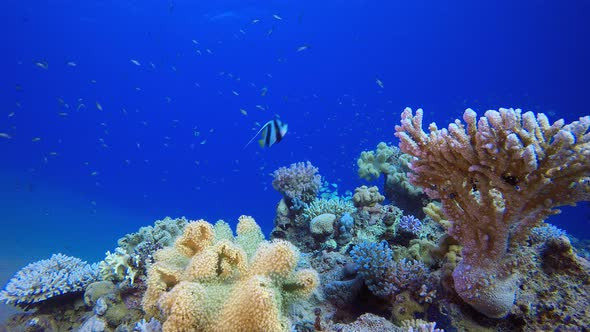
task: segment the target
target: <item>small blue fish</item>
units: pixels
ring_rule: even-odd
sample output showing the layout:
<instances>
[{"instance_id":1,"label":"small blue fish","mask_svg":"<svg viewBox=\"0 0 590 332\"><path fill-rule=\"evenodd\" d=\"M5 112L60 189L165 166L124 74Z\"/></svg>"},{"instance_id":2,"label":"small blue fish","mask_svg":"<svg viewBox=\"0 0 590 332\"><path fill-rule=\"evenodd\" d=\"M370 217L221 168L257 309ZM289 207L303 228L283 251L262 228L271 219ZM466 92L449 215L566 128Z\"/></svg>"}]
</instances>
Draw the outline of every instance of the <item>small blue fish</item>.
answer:
<instances>
[{"instance_id":1,"label":"small blue fish","mask_svg":"<svg viewBox=\"0 0 590 332\"><path fill-rule=\"evenodd\" d=\"M286 134L289 126L278 119L273 119L275 120L268 121L250 140L243 148L244 149L261 133L262 133L260 138L258 142L261 147L270 147L275 144L281 141Z\"/></svg>"}]
</instances>

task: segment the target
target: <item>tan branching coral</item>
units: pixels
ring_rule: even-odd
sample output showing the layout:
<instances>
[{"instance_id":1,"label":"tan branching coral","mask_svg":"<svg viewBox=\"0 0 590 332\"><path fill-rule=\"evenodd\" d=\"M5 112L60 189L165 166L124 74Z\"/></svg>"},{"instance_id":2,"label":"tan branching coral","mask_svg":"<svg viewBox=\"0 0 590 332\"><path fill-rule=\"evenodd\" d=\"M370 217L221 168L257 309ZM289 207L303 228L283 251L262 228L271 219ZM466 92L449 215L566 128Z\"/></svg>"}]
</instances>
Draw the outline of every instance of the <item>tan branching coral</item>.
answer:
<instances>
[{"instance_id":1,"label":"tan branching coral","mask_svg":"<svg viewBox=\"0 0 590 332\"><path fill-rule=\"evenodd\" d=\"M237 228L237 235L234 239L224 224L214 226L202 220L187 224L184 234L177 239L174 247L162 249L155 254L155 262L148 271L147 287L142 304L148 316L153 316L162 321L163 331L289 331L290 323L285 312L293 301L308 297L320 282L315 270L296 270L299 254L297 248L285 240L265 241L260 228L251 217L241 216ZM223 235L215 234L220 229Z\"/></svg>"},{"instance_id":2,"label":"tan branching coral","mask_svg":"<svg viewBox=\"0 0 590 332\"><path fill-rule=\"evenodd\" d=\"M558 213L556 207L590 199L590 150L589 115L565 126L563 119L551 124L545 115L511 109L488 111L478 120L475 112L469 109L462 115L465 124L458 120L440 131L434 123L429 126L430 134L422 130L422 110L417 110L415 117L408 107L401 115L401 125L396 127L396 135L400 140L401 151L418 158L411 163L410 182L423 188L429 197L441 201L444 214L451 223L448 232L463 245L462 260L453 272L455 288L460 296L478 310L491 317L502 317L509 311L514 301L517 278L512 269L515 263L509 251L527 238L530 230L550 215Z\"/></svg>"}]
</instances>

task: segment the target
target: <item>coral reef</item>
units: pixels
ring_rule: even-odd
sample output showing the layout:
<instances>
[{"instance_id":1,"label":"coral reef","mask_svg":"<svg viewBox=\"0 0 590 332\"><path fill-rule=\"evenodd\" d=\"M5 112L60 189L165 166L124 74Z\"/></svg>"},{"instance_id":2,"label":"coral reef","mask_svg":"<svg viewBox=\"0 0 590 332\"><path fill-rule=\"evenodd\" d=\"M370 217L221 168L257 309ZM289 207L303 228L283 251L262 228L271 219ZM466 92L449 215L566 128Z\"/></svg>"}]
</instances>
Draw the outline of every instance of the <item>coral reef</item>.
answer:
<instances>
[{"instance_id":1,"label":"coral reef","mask_svg":"<svg viewBox=\"0 0 590 332\"><path fill-rule=\"evenodd\" d=\"M409 107L401 114L401 125L396 126L396 135L400 140L400 149L415 158L410 165L410 182L423 188L429 198L440 200L444 213L451 222L448 232L463 245L462 258L453 272L455 289L462 299L479 311L490 317L504 317L513 306L520 277L515 270L518 264L511 252L528 237L532 228L537 226L547 217L558 212L555 207L590 199L590 137L587 133L590 121L588 116L566 125L562 119L550 125L546 115L511 109L488 111L478 121L476 113L468 108L463 115L464 124L457 120L446 129L439 130L434 123L429 126L429 135L422 130L422 109L413 114Z\"/></svg>"},{"instance_id":2,"label":"coral reef","mask_svg":"<svg viewBox=\"0 0 590 332\"><path fill-rule=\"evenodd\" d=\"M98 279L98 272L96 264L90 265L80 259L59 253L53 255L48 259L37 261L26 266L19 271L14 276L0 293L0 301L26 309L33 306L55 297L66 294L83 291L88 284Z\"/></svg>"},{"instance_id":3,"label":"coral reef","mask_svg":"<svg viewBox=\"0 0 590 332\"><path fill-rule=\"evenodd\" d=\"M310 223L310 231L314 236L323 237L328 236L334 232L334 224L336 220L336 216L330 213L326 213L317 216L312 219Z\"/></svg>"},{"instance_id":4,"label":"coral reef","mask_svg":"<svg viewBox=\"0 0 590 332\"><path fill-rule=\"evenodd\" d=\"M158 332L162 331L162 326L160 322L154 318L152 317L148 322L144 319L136 324L134 328L134 331L143 332Z\"/></svg>"},{"instance_id":5,"label":"coral reef","mask_svg":"<svg viewBox=\"0 0 590 332\"><path fill-rule=\"evenodd\" d=\"M446 218L443 212L440 204L436 201L431 201L427 205L423 207L423 211L427 217L434 221L439 225L446 231L450 226L450 222Z\"/></svg>"},{"instance_id":6,"label":"coral reef","mask_svg":"<svg viewBox=\"0 0 590 332\"><path fill-rule=\"evenodd\" d=\"M402 259L395 263L393 257L393 252L386 242L383 241L379 243L364 242L354 247L351 252L352 259L357 264L359 274L364 280L368 287L375 295L392 300L400 293L404 291L409 290L417 295L421 295L419 291L429 287L425 286L428 269L421 262Z\"/></svg>"},{"instance_id":7,"label":"coral reef","mask_svg":"<svg viewBox=\"0 0 590 332\"><path fill-rule=\"evenodd\" d=\"M407 110L398 132L411 155L400 156L401 152L381 144L381 158L374 153L374 169L398 162L390 157L397 154L411 174L405 180L424 187L425 193L437 200L427 201L415 196L411 202L421 215L385 202L376 187L362 187L339 197L336 184L325 182L318 193L318 171L310 164L299 163L279 170L277 188L284 195L276 207L275 227L268 242L253 217L240 216L235 234L229 224L220 219L213 225L203 220L189 222L183 218L167 218L119 240L119 247L97 267L59 254L58 263L36 262L22 269L0 295L5 302L34 310L12 315L0 331L91 331L95 332L156 331L291 331L295 332L390 331L586 331L590 323L590 263L582 257L586 243L551 225L540 222L559 204L587 198L588 160L579 160L581 154L587 153L587 120L569 125L547 125L542 118L500 111L481 119L477 127L470 113L467 130L460 122L441 132L432 124L430 136L421 132L421 113L415 117ZM532 161L533 150L537 167L524 174L516 172ZM296 190L300 180L308 184Z\"/></svg>"},{"instance_id":8,"label":"coral reef","mask_svg":"<svg viewBox=\"0 0 590 332\"><path fill-rule=\"evenodd\" d=\"M173 218L167 217L162 220L157 220L153 226L149 226L141 227L138 232L125 235L124 237L118 240L118 246L124 249L128 255L135 253L137 248L143 247L147 245L155 245L161 248L172 245L176 237L181 234L188 221L185 217L177 218Z\"/></svg>"},{"instance_id":9,"label":"coral reef","mask_svg":"<svg viewBox=\"0 0 590 332\"><path fill-rule=\"evenodd\" d=\"M550 239L558 238L562 236L567 236L567 233L563 230L560 229L553 225L549 224L545 224L540 226L532 228L529 237L530 240L534 242L544 242Z\"/></svg>"},{"instance_id":10,"label":"coral reef","mask_svg":"<svg viewBox=\"0 0 590 332\"><path fill-rule=\"evenodd\" d=\"M296 163L292 164L288 167L282 167L276 170L272 174L274 178L272 182L273 188L281 193L290 208L297 210L303 208L304 204L310 202L315 199L320 189L321 183L321 177L318 173L318 169L309 162L303 163Z\"/></svg>"},{"instance_id":11,"label":"coral reef","mask_svg":"<svg viewBox=\"0 0 590 332\"><path fill-rule=\"evenodd\" d=\"M354 194L352 198L354 206L358 208L375 206L375 204L380 204L384 201L385 197L379 193L379 189L375 186L369 187L363 185L363 186L356 188Z\"/></svg>"},{"instance_id":12,"label":"coral reef","mask_svg":"<svg viewBox=\"0 0 590 332\"><path fill-rule=\"evenodd\" d=\"M138 273L140 265L140 257L137 255L131 255L126 253L124 249L117 247L114 253L107 251L105 260L100 262L98 266L99 271L102 280L125 281L132 285Z\"/></svg>"},{"instance_id":13,"label":"coral reef","mask_svg":"<svg viewBox=\"0 0 590 332\"><path fill-rule=\"evenodd\" d=\"M400 220L397 226L401 231L406 232L413 234L418 234L421 232L422 228L422 222L417 218L411 215L404 215Z\"/></svg>"},{"instance_id":14,"label":"coral reef","mask_svg":"<svg viewBox=\"0 0 590 332\"><path fill-rule=\"evenodd\" d=\"M334 215L339 218L346 213L352 213L357 210L350 201L339 198L337 199L314 199L310 204L305 204L302 216L310 221L314 218L320 215L329 213Z\"/></svg>"},{"instance_id":15,"label":"coral reef","mask_svg":"<svg viewBox=\"0 0 590 332\"><path fill-rule=\"evenodd\" d=\"M421 216L422 199L425 197L421 188L412 184L408 179L407 174L410 170L409 167L412 157L404 153L398 148L394 146L390 146L383 142L379 142L375 151L363 151L357 161L358 171L359 176L364 179L370 181L377 179L382 173L385 178L384 193L388 200L408 213Z\"/></svg>"},{"instance_id":16,"label":"coral reef","mask_svg":"<svg viewBox=\"0 0 590 332\"><path fill-rule=\"evenodd\" d=\"M350 213L344 213L338 222L337 227L337 240L338 244L342 246L350 242L353 238L354 220Z\"/></svg>"},{"instance_id":17,"label":"coral reef","mask_svg":"<svg viewBox=\"0 0 590 332\"><path fill-rule=\"evenodd\" d=\"M327 330L328 331L353 332L357 332L361 331L368 332L396 331L404 331L399 329L393 324L384 318L370 313L366 313L359 317L355 322L347 324L341 324L341 323L330 325Z\"/></svg>"},{"instance_id":18,"label":"coral reef","mask_svg":"<svg viewBox=\"0 0 590 332\"><path fill-rule=\"evenodd\" d=\"M215 227L203 220L189 223L173 247L162 249L156 253L156 261L148 272L147 289L143 299L143 307L148 316L152 316L163 322L163 331L288 331L291 323L286 315L289 304L298 299L307 298L319 283L317 273L310 269L295 270L299 257L298 250L287 241L277 240L270 242L265 241L259 227L251 217L241 216L237 228L237 235L233 242L227 239L216 241Z\"/></svg>"}]
</instances>

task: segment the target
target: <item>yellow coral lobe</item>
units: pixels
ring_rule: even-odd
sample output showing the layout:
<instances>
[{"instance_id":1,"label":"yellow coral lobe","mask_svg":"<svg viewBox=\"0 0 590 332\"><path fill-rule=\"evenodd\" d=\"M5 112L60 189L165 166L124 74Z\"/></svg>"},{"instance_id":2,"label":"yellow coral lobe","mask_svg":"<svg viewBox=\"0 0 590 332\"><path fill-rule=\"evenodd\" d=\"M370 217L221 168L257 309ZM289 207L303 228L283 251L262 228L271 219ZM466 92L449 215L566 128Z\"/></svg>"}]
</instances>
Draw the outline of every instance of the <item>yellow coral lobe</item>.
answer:
<instances>
[{"instance_id":1,"label":"yellow coral lobe","mask_svg":"<svg viewBox=\"0 0 590 332\"><path fill-rule=\"evenodd\" d=\"M217 264L216 264L218 260L217 253L211 250L206 250L206 251L198 253L192 257L184 272L183 277L184 280L196 282L206 281L215 278L217 275L216 268L217 270Z\"/></svg>"},{"instance_id":2,"label":"yellow coral lobe","mask_svg":"<svg viewBox=\"0 0 590 332\"><path fill-rule=\"evenodd\" d=\"M220 242L215 246L214 250L216 251L218 258L218 270L217 270L219 277L224 278L224 279L230 277L234 272L245 273L247 266L247 259L245 251L243 249L229 241L225 240Z\"/></svg>"},{"instance_id":3,"label":"yellow coral lobe","mask_svg":"<svg viewBox=\"0 0 590 332\"><path fill-rule=\"evenodd\" d=\"M295 273L294 279L292 283L286 285L286 287L292 289L292 293L296 296L302 298L306 298L310 296L312 292L316 289L319 284L319 275L315 270L311 269L304 269Z\"/></svg>"},{"instance_id":4,"label":"yellow coral lobe","mask_svg":"<svg viewBox=\"0 0 590 332\"><path fill-rule=\"evenodd\" d=\"M150 316L159 317L158 301L161 296L166 293L167 290L179 283L181 272L180 270L171 268L163 263L158 262L153 264L149 270L146 283L147 285L147 289L142 300L142 306L145 312Z\"/></svg>"},{"instance_id":5,"label":"yellow coral lobe","mask_svg":"<svg viewBox=\"0 0 590 332\"><path fill-rule=\"evenodd\" d=\"M238 220L239 220L236 230L237 235L240 235L252 232L256 232L261 231L260 227L251 216L241 215L243 216L240 216Z\"/></svg>"},{"instance_id":6,"label":"yellow coral lobe","mask_svg":"<svg viewBox=\"0 0 590 332\"><path fill-rule=\"evenodd\" d=\"M364 185L355 189L355 192L353 196L353 203L355 207L360 208L367 206L371 207L381 203L384 201L385 197L379 193L377 186L369 187Z\"/></svg>"},{"instance_id":7,"label":"yellow coral lobe","mask_svg":"<svg viewBox=\"0 0 590 332\"><path fill-rule=\"evenodd\" d=\"M256 275L236 285L223 308L216 325L213 329L214 332L222 332L231 331L240 332L263 331L270 331L275 332L288 331L288 324L282 323L280 317L279 304L277 301L271 279L267 277Z\"/></svg>"},{"instance_id":8,"label":"yellow coral lobe","mask_svg":"<svg viewBox=\"0 0 590 332\"><path fill-rule=\"evenodd\" d=\"M168 248L163 248L159 250L154 253L154 260L158 262L165 262L169 265L174 266L179 266L179 267L187 265L187 258L179 252L179 251L172 247L166 247Z\"/></svg>"},{"instance_id":9,"label":"yellow coral lobe","mask_svg":"<svg viewBox=\"0 0 590 332\"><path fill-rule=\"evenodd\" d=\"M248 259L251 259L257 248L264 240L264 235L261 230L259 226L252 217L243 215L241 215L236 230L237 235L235 239L236 243L242 247L245 251L247 255Z\"/></svg>"},{"instance_id":10,"label":"yellow coral lobe","mask_svg":"<svg viewBox=\"0 0 590 332\"><path fill-rule=\"evenodd\" d=\"M162 313L168 317L163 325L163 332L182 332L201 331L205 328L204 324L200 320L204 313L203 302L205 298L205 287L201 284L184 281L180 283L169 292L163 295L159 302Z\"/></svg>"},{"instance_id":11,"label":"yellow coral lobe","mask_svg":"<svg viewBox=\"0 0 590 332\"><path fill-rule=\"evenodd\" d=\"M197 221L188 223L185 228L184 232L176 241L175 245L176 249L186 256L191 257L205 248L211 245L214 239L214 230L211 224L204 220L199 220Z\"/></svg>"},{"instance_id":12,"label":"yellow coral lobe","mask_svg":"<svg viewBox=\"0 0 590 332\"><path fill-rule=\"evenodd\" d=\"M439 204L433 202L429 202L424 208L423 206L423 211L428 217L437 223L446 230L450 227L450 223L449 222L445 217L441 207Z\"/></svg>"},{"instance_id":13,"label":"yellow coral lobe","mask_svg":"<svg viewBox=\"0 0 590 332\"><path fill-rule=\"evenodd\" d=\"M227 240L222 240L214 246L206 249L206 250L193 256L185 270L184 279L191 281L206 281L215 278L225 279L231 276L236 272L244 272L246 269L246 254L242 249Z\"/></svg>"},{"instance_id":14,"label":"yellow coral lobe","mask_svg":"<svg viewBox=\"0 0 590 332\"><path fill-rule=\"evenodd\" d=\"M250 275L256 274L270 276L275 276L281 278L285 278L289 276L295 268L299 257L299 253L296 247L288 241L282 240L275 240L270 243L262 243L258 248L255 254L249 269Z\"/></svg>"}]
</instances>

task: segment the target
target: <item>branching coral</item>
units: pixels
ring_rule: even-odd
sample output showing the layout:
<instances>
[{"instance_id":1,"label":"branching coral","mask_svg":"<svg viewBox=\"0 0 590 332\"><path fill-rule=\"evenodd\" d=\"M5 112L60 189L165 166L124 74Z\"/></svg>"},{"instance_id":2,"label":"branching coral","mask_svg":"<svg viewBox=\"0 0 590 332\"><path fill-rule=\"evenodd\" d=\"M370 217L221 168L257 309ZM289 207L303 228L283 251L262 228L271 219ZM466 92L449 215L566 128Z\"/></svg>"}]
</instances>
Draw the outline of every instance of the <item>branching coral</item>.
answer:
<instances>
[{"instance_id":1,"label":"branching coral","mask_svg":"<svg viewBox=\"0 0 590 332\"><path fill-rule=\"evenodd\" d=\"M318 173L318 169L309 162L303 163L303 162L291 164L289 167L282 167L273 172L273 180L272 184L274 189L280 192L288 202L290 207L297 210L301 209L304 203L308 203L315 199L319 191L321 184L321 177Z\"/></svg>"},{"instance_id":2,"label":"branching coral","mask_svg":"<svg viewBox=\"0 0 590 332\"><path fill-rule=\"evenodd\" d=\"M181 234L188 221L183 217L174 219L167 216L165 219L156 221L153 226L149 226L141 227L138 232L128 234L118 240L118 246L125 250L127 254L133 254L145 247L162 247L171 245L177 236Z\"/></svg>"},{"instance_id":3,"label":"branching coral","mask_svg":"<svg viewBox=\"0 0 590 332\"><path fill-rule=\"evenodd\" d=\"M148 286L142 303L144 309L149 316L154 316L163 322L163 331L289 331L290 323L286 315L290 302L308 297L317 286L319 282L317 273L313 270L295 270L299 259L299 252L291 243L281 240L270 242L265 241L260 228L251 217L242 216L237 227L237 236L230 238L225 226L221 225L214 226L202 220L188 224L183 235L178 238L173 248L164 248L156 253L155 261L148 273ZM214 233L221 229L225 235L221 237Z\"/></svg>"},{"instance_id":4,"label":"branching coral","mask_svg":"<svg viewBox=\"0 0 590 332\"><path fill-rule=\"evenodd\" d=\"M501 109L497 111L488 111L478 120L475 112L469 109L462 115L465 124L457 120L446 129L439 130L434 123L429 126L430 134L422 130L423 110L417 110L415 117L408 107L401 115L401 125L396 126L396 135L400 140L400 150L417 158L411 164L410 182L422 187L430 198L441 200L444 215L452 222L448 232L463 245L462 253L463 259L453 271L456 292L468 303L481 312L491 317L501 317L507 314L514 301L518 277L512 270L516 263L510 253L529 235L532 228L539 225L548 216L559 212L555 207L590 199L590 150L589 115L565 126L563 119L551 124L544 114L523 113L518 109Z\"/></svg>"},{"instance_id":5,"label":"branching coral","mask_svg":"<svg viewBox=\"0 0 590 332\"><path fill-rule=\"evenodd\" d=\"M412 215L404 215L400 220L397 226L400 231L405 232L411 233L417 235L421 232L422 226L422 222L417 218Z\"/></svg>"},{"instance_id":6,"label":"branching coral","mask_svg":"<svg viewBox=\"0 0 590 332\"><path fill-rule=\"evenodd\" d=\"M356 210L351 201L346 200L340 198L336 199L317 199L310 203L305 205L302 215L308 220L310 221L314 218L320 215L328 213L333 214L338 218L342 216L346 213L354 213Z\"/></svg>"},{"instance_id":7,"label":"branching coral","mask_svg":"<svg viewBox=\"0 0 590 332\"><path fill-rule=\"evenodd\" d=\"M403 259L398 262L394 261L393 256L393 252L385 240L379 243L369 242L364 242L355 246L351 252L351 256L353 260L358 266L358 272L371 292L378 296L392 300L398 294L403 291L409 290L417 294L426 280L428 270L422 262L407 260Z\"/></svg>"},{"instance_id":8,"label":"branching coral","mask_svg":"<svg viewBox=\"0 0 590 332\"><path fill-rule=\"evenodd\" d=\"M82 291L91 283L98 279L98 270L96 264L90 265L80 259L60 254L54 254L51 258L44 260L37 261L26 266L17 273L0 293L0 300L8 304L12 304L26 309L31 306L57 296L69 293Z\"/></svg>"}]
</instances>

